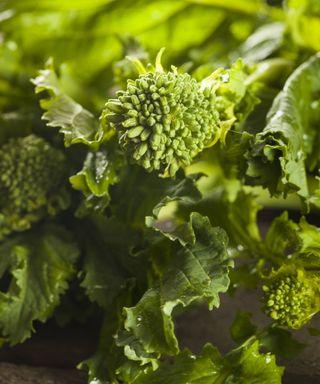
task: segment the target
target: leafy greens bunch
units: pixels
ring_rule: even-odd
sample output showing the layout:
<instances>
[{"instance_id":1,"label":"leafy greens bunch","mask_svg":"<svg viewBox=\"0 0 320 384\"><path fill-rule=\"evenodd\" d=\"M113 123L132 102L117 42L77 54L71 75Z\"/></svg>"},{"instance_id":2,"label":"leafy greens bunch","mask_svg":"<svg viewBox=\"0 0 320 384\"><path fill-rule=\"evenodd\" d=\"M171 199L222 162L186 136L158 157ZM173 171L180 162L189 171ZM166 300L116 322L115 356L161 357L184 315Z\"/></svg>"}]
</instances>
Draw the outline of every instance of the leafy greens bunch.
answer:
<instances>
[{"instance_id":1,"label":"leafy greens bunch","mask_svg":"<svg viewBox=\"0 0 320 384\"><path fill-rule=\"evenodd\" d=\"M317 0L291 0L272 6L263 0L211 1L128 1L109 2L105 0L52 2L27 0L4 2L0 5L3 36L0 44L0 341L13 345L25 341L38 327L38 323L53 318L60 324L75 321L81 312L81 321L97 320L102 326L96 353L78 366L87 370L90 383L167 384L277 384L282 382L284 368L276 364L276 356L290 358L302 346L292 337L293 331L307 326L320 310L320 228L310 222L319 217L320 201L320 52L320 9ZM188 309L203 304L219 314L220 297L244 288L258 292L257 296L266 327L252 325L249 313L239 312L229 330L237 346L224 355L210 342L197 354L182 348L175 330L175 319ZM263 229L257 215L271 207L277 207L281 212ZM293 207L299 219L293 220L286 211ZM72 297L70 285L76 288L79 298Z\"/></svg>"}]
</instances>

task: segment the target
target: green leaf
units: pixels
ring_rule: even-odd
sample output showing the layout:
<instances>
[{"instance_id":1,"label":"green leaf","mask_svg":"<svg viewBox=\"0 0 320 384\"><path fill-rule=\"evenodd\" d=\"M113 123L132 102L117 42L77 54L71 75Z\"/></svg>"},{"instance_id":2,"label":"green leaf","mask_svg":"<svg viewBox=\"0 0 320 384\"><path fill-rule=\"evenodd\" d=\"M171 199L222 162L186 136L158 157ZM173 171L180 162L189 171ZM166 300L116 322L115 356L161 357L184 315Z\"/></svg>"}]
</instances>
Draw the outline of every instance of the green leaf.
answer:
<instances>
[{"instance_id":1,"label":"green leaf","mask_svg":"<svg viewBox=\"0 0 320 384\"><path fill-rule=\"evenodd\" d=\"M180 353L172 364L161 362L159 368L154 371L150 369L142 373L131 383L134 384L195 384L281 384L281 380L283 368L276 365L274 356L267 354L259 354L259 342L249 343L245 344L234 351L223 357L216 348L209 344L204 347L201 355L197 356L193 355L187 350Z\"/></svg>"},{"instance_id":2,"label":"green leaf","mask_svg":"<svg viewBox=\"0 0 320 384\"><path fill-rule=\"evenodd\" d=\"M46 11L65 10L74 11L75 9L84 10L89 10L93 7L97 7L105 5L111 0L93 0L90 4L85 0L68 0L63 2L57 3L50 0L42 0L37 6L37 10L48 10ZM34 0L25 0L22 2L19 0L3 0L1 4L1 8L6 9L4 8L10 7L20 11L33 11L35 7Z\"/></svg>"},{"instance_id":3,"label":"green leaf","mask_svg":"<svg viewBox=\"0 0 320 384\"><path fill-rule=\"evenodd\" d=\"M50 59L45 69L41 70L39 76L32 80L36 87L35 90L38 93L45 91L49 93L49 98L40 100L41 107L46 111L41 118L48 121L47 126L52 127L57 127L64 136L65 144L68 147L74 144L81 143L89 146L94 149L98 148L99 142L103 139L104 134L100 127L96 118L88 111L66 94L64 93L58 77L54 70L53 63ZM109 132L110 136L113 134Z\"/></svg>"},{"instance_id":4,"label":"green leaf","mask_svg":"<svg viewBox=\"0 0 320 384\"><path fill-rule=\"evenodd\" d=\"M242 263L241 256L245 255L248 253L240 247L238 248L239 256L235 261L235 268L231 270L229 275L231 283L230 285L229 292L231 295L239 286L251 289L257 289L258 285L260 281L259 270L260 266L255 259L253 259L245 264ZM264 263L263 259L261 259L261 263ZM239 263L236 263L238 259Z\"/></svg>"},{"instance_id":5,"label":"green leaf","mask_svg":"<svg viewBox=\"0 0 320 384\"><path fill-rule=\"evenodd\" d=\"M310 198L310 203L312 207L315 207L320 209L320 177L318 176L316 176L314 180L315 184L319 184L315 188Z\"/></svg>"},{"instance_id":6,"label":"green leaf","mask_svg":"<svg viewBox=\"0 0 320 384\"><path fill-rule=\"evenodd\" d=\"M174 324L172 318L172 313L175 307L179 305L186 307L196 300L206 300L210 309L219 306L219 292L226 292L229 284L228 271L231 264L227 252L227 238L223 230L216 228L212 228L208 219L196 213L192 213L189 224L194 234L193 242L185 245L169 242L168 248L170 264L167 270L163 272L159 282L148 290L134 307L124 309L125 319L125 329L141 342L146 353L175 354L179 352L178 342L174 334ZM165 249L163 245L159 250L163 253ZM164 258L162 253L159 257Z\"/></svg>"},{"instance_id":7,"label":"green leaf","mask_svg":"<svg viewBox=\"0 0 320 384\"><path fill-rule=\"evenodd\" d=\"M240 55L246 62L250 62L255 63L262 60L266 59L278 49L280 48L283 42L283 38L285 27L284 23L278 22L267 24L257 29L254 33L250 35L248 39L241 45L240 50Z\"/></svg>"},{"instance_id":8,"label":"green leaf","mask_svg":"<svg viewBox=\"0 0 320 384\"><path fill-rule=\"evenodd\" d=\"M288 0L286 5L287 23L293 39L296 44L303 47L306 47L315 51L319 51L320 47L320 15L319 4L317 0Z\"/></svg>"},{"instance_id":9,"label":"green leaf","mask_svg":"<svg viewBox=\"0 0 320 384\"><path fill-rule=\"evenodd\" d=\"M224 202L228 205L227 209L230 228L231 236L235 238L235 241L253 250L255 249L259 249L259 244L261 240L260 232L258 227L257 216L258 212L262 207L257 203L255 194L250 191L240 190L234 200ZM228 234L229 231L226 229Z\"/></svg>"},{"instance_id":10,"label":"green leaf","mask_svg":"<svg viewBox=\"0 0 320 384\"><path fill-rule=\"evenodd\" d=\"M289 213L285 212L278 217L274 219L266 235L265 242L266 246L272 257L278 257L282 261L286 259L288 252L289 246L297 246L297 235L298 225L292 221L288 219L288 214Z\"/></svg>"},{"instance_id":11,"label":"green leaf","mask_svg":"<svg viewBox=\"0 0 320 384\"><path fill-rule=\"evenodd\" d=\"M266 255L269 255L269 259L274 261L280 265L284 262L295 263L308 269L319 268L320 264L320 228L317 227L308 223L304 217L300 221L298 225L287 217L289 213L285 212L281 215L274 219L266 235L265 241L266 249Z\"/></svg>"},{"instance_id":12,"label":"green leaf","mask_svg":"<svg viewBox=\"0 0 320 384\"><path fill-rule=\"evenodd\" d=\"M136 361L129 361L123 353L123 349L119 347L115 341L116 341L118 337L117 335L122 325L122 318L121 314L123 306L127 305L132 299L130 290L122 293L115 301L111 309L105 312L98 340L98 347L95 353L89 358L78 365L78 368L88 370L88 378L90 383L111 384L128 383L141 372L141 367Z\"/></svg>"},{"instance_id":13,"label":"green leaf","mask_svg":"<svg viewBox=\"0 0 320 384\"><path fill-rule=\"evenodd\" d=\"M90 384L98 381L99 384L108 384L106 383L118 384L119 382L116 377L117 375L117 368L126 361L120 348L116 346L114 336L117 332L121 324L121 308L126 302L124 296L115 300L112 310L106 312L104 316L100 331L97 350L92 356L79 364L77 368L88 370L88 376Z\"/></svg>"},{"instance_id":14,"label":"green leaf","mask_svg":"<svg viewBox=\"0 0 320 384\"><path fill-rule=\"evenodd\" d=\"M251 321L252 314L247 312L238 312L235 319L232 324L230 330L231 335L232 339L238 343L242 343L243 342L253 335L255 335L257 328Z\"/></svg>"},{"instance_id":15,"label":"green leaf","mask_svg":"<svg viewBox=\"0 0 320 384\"><path fill-rule=\"evenodd\" d=\"M264 13L267 11L267 8L262 0L247 0L244 2L240 2L236 0L232 0L225 2L222 0L188 0L193 3L209 5L215 7L224 9L228 11L238 12L251 14Z\"/></svg>"},{"instance_id":16,"label":"green leaf","mask_svg":"<svg viewBox=\"0 0 320 384\"><path fill-rule=\"evenodd\" d=\"M320 228L315 226L308 223L305 218L301 218L299 225L299 229L297 233L298 241L299 242L298 253L295 257L295 260L303 263L304 267L311 268L320 268Z\"/></svg>"},{"instance_id":17,"label":"green leaf","mask_svg":"<svg viewBox=\"0 0 320 384\"><path fill-rule=\"evenodd\" d=\"M307 172L305 163L317 144L315 140L317 123L314 119L316 114L312 105L320 90L320 55L315 55L295 70L286 82L284 87L274 101L267 118L267 125L261 133L257 134L248 157L248 166L247 175L254 184L259 184L269 189L270 195L286 195L293 192L297 193L304 202L310 197L307 182Z\"/></svg>"},{"instance_id":18,"label":"green leaf","mask_svg":"<svg viewBox=\"0 0 320 384\"><path fill-rule=\"evenodd\" d=\"M132 305L132 298L133 288L137 288L140 282L144 288L146 279L146 269L149 265L147 260L141 259L136 255L132 255L132 249L138 244L139 236L128 227L119 222L114 218L108 219L100 215L91 215L82 220L77 232L80 237L83 248L83 263L80 274L82 278L81 285L85 290L89 300L98 304L104 311L104 318L99 337L97 350L92 357L81 363L79 367L88 369L90 380L98 379L104 382L118 383L116 376L118 367L126 363L134 370L136 362L127 362L122 348L117 346L115 336L123 326L123 320L122 311L124 306Z\"/></svg>"},{"instance_id":19,"label":"green leaf","mask_svg":"<svg viewBox=\"0 0 320 384\"><path fill-rule=\"evenodd\" d=\"M254 108L259 101L254 92L252 92L251 85L247 81L249 73L249 69L245 64L241 58L239 58L233 63L229 69L225 69L219 68L207 77L202 80L201 83L204 88L210 88L216 93L216 103L219 114L219 128L220 142L224 145L226 141L226 137L231 128L235 128L242 123Z\"/></svg>"},{"instance_id":20,"label":"green leaf","mask_svg":"<svg viewBox=\"0 0 320 384\"><path fill-rule=\"evenodd\" d=\"M119 181L119 173L124 164L123 156L116 149L116 147L109 146L107 147L95 152L88 152L82 170L70 178L70 181L73 188L79 190L84 194L85 198L83 205L79 209L79 214L87 209L102 212L108 205L110 201L109 187Z\"/></svg>"},{"instance_id":21,"label":"green leaf","mask_svg":"<svg viewBox=\"0 0 320 384\"><path fill-rule=\"evenodd\" d=\"M196 183L200 175L194 175L186 178L182 172L177 174L175 179L163 179L159 177L154 173L146 173L141 166L128 166L122 175L119 183L115 185L111 192L111 202L110 207L113 214L122 221L136 227L145 228L145 217L153 213L157 218L161 209L166 207L170 202L179 201L191 201L200 199L201 195L197 188Z\"/></svg>"},{"instance_id":22,"label":"green leaf","mask_svg":"<svg viewBox=\"0 0 320 384\"><path fill-rule=\"evenodd\" d=\"M100 215L92 215L81 222L80 226L77 230L79 240L83 245L84 250L82 270L81 274L83 278L81 284L85 289L90 300L97 303L103 308L108 311L112 311L113 304L122 292L132 288L134 282L139 279L145 282L145 277L143 264L148 265L145 260L131 256L131 250L138 242L138 235L128 227L125 226L114 218L108 219Z\"/></svg>"},{"instance_id":23,"label":"green leaf","mask_svg":"<svg viewBox=\"0 0 320 384\"><path fill-rule=\"evenodd\" d=\"M74 272L74 263L79 253L78 248L67 231L58 226L47 225L35 232L29 232L23 235L15 237L1 244L0 249L0 276L7 270L11 273L11 280L7 292L0 292L0 325L1 333L10 340L12 345L23 341L28 338L33 330L33 321L38 320L43 322L50 317L54 309L59 303L59 297L68 287L68 281Z\"/></svg>"},{"instance_id":24,"label":"green leaf","mask_svg":"<svg viewBox=\"0 0 320 384\"><path fill-rule=\"evenodd\" d=\"M165 236L172 240L178 239L183 246L194 241L194 232L188 223L181 223L181 220L175 218L175 215L170 215L173 217L160 217L160 212L174 202L186 204L191 204L200 201L201 195L196 186L196 182L201 176L199 173L185 178L176 180L170 184L169 183L167 188L162 191L167 195L152 209L153 216L146 216L145 220L146 226L160 232Z\"/></svg>"},{"instance_id":25,"label":"green leaf","mask_svg":"<svg viewBox=\"0 0 320 384\"><path fill-rule=\"evenodd\" d=\"M197 4L185 4L183 8L178 12L174 14L164 23L159 24L150 29L144 31L138 35L139 39L146 48L156 51L161 47L165 46L170 55L179 54L191 48L202 44L220 27L226 16L224 11ZM152 35L152 39L149 37Z\"/></svg>"},{"instance_id":26,"label":"green leaf","mask_svg":"<svg viewBox=\"0 0 320 384\"><path fill-rule=\"evenodd\" d=\"M209 344L207 344L203 349L202 354L197 357L187 350L184 351L179 354L171 365L167 363L161 363L158 369L154 371L150 369L144 374L140 374L137 379L132 382L134 384L183 384L187 383L194 384L209 384L219 383L219 378L223 369L223 363L222 358L218 350Z\"/></svg>"},{"instance_id":27,"label":"green leaf","mask_svg":"<svg viewBox=\"0 0 320 384\"><path fill-rule=\"evenodd\" d=\"M261 238L257 222L257 214L261 207L257 202L255 194L250 189L246 190L240 187L237 180L233 179L225 183L225 190L222 186L223 181L219 180L217 188L212 188L212 193L208 194L198 202L189 204L184 203L179 207L177 216L184 219L190 212L195 211L208 216L213 225L221 227L226 231L232 245L244 247L254 252L260 253L261 247Z\"/></svg>"},{"instance_id":28,"label":"green leaf","mask_svg":"<svg viewBox=\"0 0 320 384\"><path fill-rule=\"evenodd\" d=\"M259 354L259 341L252 342L247 342L236 350L229 353L227 357L228 365L232 371L224 383L229 384L281 384L281 379L283 372L283 368L276 365L275 357L269 353L265 354Z\"/></svg>"},{"instance_id":29,"label":"green leaf","mask_svg":"<svg viewBox=\"0 0 320 384\"><path fill-rule=\"evenodd\" d=\"M267 348L267 350L286 359L291 359L295 357L304 349L306 345L294 339L290 331L277 327L269 327L267 330L260 338L261 345Z\"/></svg>"}]
</instances>

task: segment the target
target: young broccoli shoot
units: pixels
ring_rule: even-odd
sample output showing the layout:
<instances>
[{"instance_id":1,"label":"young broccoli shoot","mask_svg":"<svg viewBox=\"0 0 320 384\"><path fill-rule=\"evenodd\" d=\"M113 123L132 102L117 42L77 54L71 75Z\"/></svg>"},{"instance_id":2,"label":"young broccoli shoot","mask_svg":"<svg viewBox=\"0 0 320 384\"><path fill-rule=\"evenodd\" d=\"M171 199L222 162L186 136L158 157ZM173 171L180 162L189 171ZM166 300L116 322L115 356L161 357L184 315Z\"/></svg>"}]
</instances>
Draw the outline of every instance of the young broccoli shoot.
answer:
<instances>
[{"instance_id":1,"label":"young broccoli shoot","mask_svg":"<svg viewBox=\"0 0 320 384\"><path fill-rule=\"evenodd\" d=\"M43 139L34 135L12 139L0 148L0 239L14 231L22 231L30 228L31 224L40 220L47 215L54 215L62 209L67 207L69 200L68 194L63 183L66 181L66 160L64 154L53 147Z\"/></svg>"},{"instance_id":2,"label":"young broccoli shoot","mask_svg":"<svg viewBox=\"0 0 320 384\"><path fill-rule=\"evenodd\" d=\"M263 285L264 297L264 305L265 313L278 323L279 325L288 327L294 329L299 329L309 321L313 315L319 311L319 302L318 298L316 277L310 274L301 268L297 269L293 268L284 267L273 273L265 280L265 285Z\"/></svg>"},{"instance_id":3,"label":"young broccoli shoot","mask_svg":"<svg viewBox=\"0 0 320 384\"><path fill-rule=\"evenodd\" d=\"M149 71L143 70L140 63L140 76L135 80L128 80L126 90L117 92L118 98L109 100L106 104L102 117L113 127L118 131L120 144L127 153L132 161L142 166L149 172L156 170L161 172L161 176L168 177L174 177L179 168L190 165L192 161L203 149L212 145L219 139L219 115L215 101L215 96L209 87L205 87L194 79L188 74L181 74L177 72L176 68L172 67L172 71L166 73L162 68L159 55L155 70Z\"/></svg>"}]
</instances>

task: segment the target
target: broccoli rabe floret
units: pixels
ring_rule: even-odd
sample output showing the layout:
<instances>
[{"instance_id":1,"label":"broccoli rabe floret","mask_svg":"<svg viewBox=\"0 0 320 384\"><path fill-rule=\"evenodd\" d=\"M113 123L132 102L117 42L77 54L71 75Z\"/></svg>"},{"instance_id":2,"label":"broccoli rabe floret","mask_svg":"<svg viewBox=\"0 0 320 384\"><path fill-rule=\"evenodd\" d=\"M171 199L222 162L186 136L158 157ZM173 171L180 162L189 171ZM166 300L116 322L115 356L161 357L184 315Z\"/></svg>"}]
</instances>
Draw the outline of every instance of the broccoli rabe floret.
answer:
<instances>
[{"instance_id":1,"label":"broccoli rabe floret","mask_svg":"<svg viewBox=\"0 0 320 384\"><path fill-rule=\"evenodd\" d=\"M319 311L319 301L318 280L316 276L307 272L303 268L285 267L275 272L272 272L270 276L266 278L263 286L264 296L264 305L265 313L282 326L286 326L293 329L300 328L309 321L313 315Z\"/></svg>"},{"instance_id":2,"label":"broccoli rabe floret","mask_svg":"<svg viewBox=\"0 0 320 384\"><path fill-rule=\"evenodd\" d=\"M191 164L192 160L205 148L212 145L218 138L217 131L218 131L219 115L215 103L215 97L211 92L209 88L205 88L188 74L180 74L174 69L170 72L159 71L142 73L136 80L129 80L125 91L119 91L117 99L109 100L106 105L103 116L120 134L120 144L125 150L133 161L141 165L148 171L154 170L162 172L162 176L173 178L179 168Z\"/></svg>"},{"instance_id":3,"label":"broccoli rabe floret","mask_svg":"<svg viewBox=\"0 0 320 384\"><path fill-rule=\"evenodd\" d=\"M66 180L66 158L62 152L54 148L43 139L34 135L30 135L25 137L12 139L0 148L0 240L14 231L22 231L30 228L31 224L40 220L47 215L54 215L61 210L67 207L69 202L69 197L64 183Z\"/></svg>"}]
</instances>

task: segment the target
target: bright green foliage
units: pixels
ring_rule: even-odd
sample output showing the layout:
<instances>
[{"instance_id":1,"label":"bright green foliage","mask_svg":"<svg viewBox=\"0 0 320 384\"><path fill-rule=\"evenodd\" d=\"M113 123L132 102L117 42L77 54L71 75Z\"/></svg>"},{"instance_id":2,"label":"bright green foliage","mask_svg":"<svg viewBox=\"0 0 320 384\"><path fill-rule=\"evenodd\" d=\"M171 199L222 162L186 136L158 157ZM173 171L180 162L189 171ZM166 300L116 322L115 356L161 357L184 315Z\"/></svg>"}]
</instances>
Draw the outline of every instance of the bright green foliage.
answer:
<instances>
[{"instance_id":1,"label":"bright green foliage","mask_svg":"<svg viewBox=\"0 0 320 384\"><path fill-rule=\"evenodd\" d=\"M62 152L54 148L43 139L34 135L31 135L21 138L12 139L0 148L0 239L14 231L22 231L28 229L33 222L37 222L47 215L54 215L68 205L68 195L64 185L66 173L66 159Z\"/></svg>"},{"instance_id":2,"label":"bright green foliage","mask_svg":"<svg viewBox=\"0 0 320 384\"><path fill-rule=\"evenodd\" d=\"M298 329L308 322L315 313L319 311L320 305L317 293L317 281L315 276L308 274L303 268L297 269L293 267L283 267L279 270L273 273L267 278L266 283L263 287L264 294L265 312L280 325L289 327L294 329Z\"/></svg>"},{"instance_id":3,"label":"bright green foliage","mask_svg":"<svg viewBox=\"0 0 320 384\"><path fill-rule=\"evenodd\" d=\"M133 161L141 165L149 172L154 170L162 172L163 177L174 177L179 168L191 164L192 160L206 147L213 145L219 137L217 134L218 130L219 113L215 104L215 98L209 88L205 88L188 74L180 74L174 69L167 73L157 68L156 72L142 73L137 80L128 80L126 91L118 91L118 99L108 100L102 117L119 132L120 145L126 150Z\"/></svg>"},{"instance_id":4,"label":"bright green foliage","mask_svg":"<svg viewBox=\"0 0 320 384\"><path fill-rule=\"evenodd\" d=\"M47 121L47 126L58 128L60 133L64 134L64 142L66 147L81 143L89 146L94 149L98 148L98 141L103 141L103 133L99 127L98 123L93 114L71 98L69 95L64 92L63 85L63 78L59 78L55 72L52 60L48 60L45 69L39 71L39 75L32 81L35 86L35 93L46 92L49 97L40 100L40 106L46 111L41 118Z\"/></svg>"},{"instance_id":5,"label":"bright green foliage","mask_svg":"<svg viewBox=\"0 0 320 384\"><path fill-rule=\"evenodd\" d=\"M203 349L201 355L197 356L193 355L190 351L185 350L178 355L173 363L161 362L159 368L155 370L140 370L139 376L134 380L128 382L135 384L187 384L220 384L224 383L233 384L280 384L284 368L276 366L275 357L269 353L265 354L259 352L259 345L257 341L250 340L223 357L218 350L210 344L206 344Z\"/></svg>"},{"instance_id":6,"label":"bright green foliage","mask_svg":"<svg viewBox=\"0 0 320 384\"><path fill-rule=\"evenodd\" d=\"M288 0L287 5L287 20L293 40L297 45L318 51L320 48L320 4L318 0Z\"/></svg>"}]
</instances>

